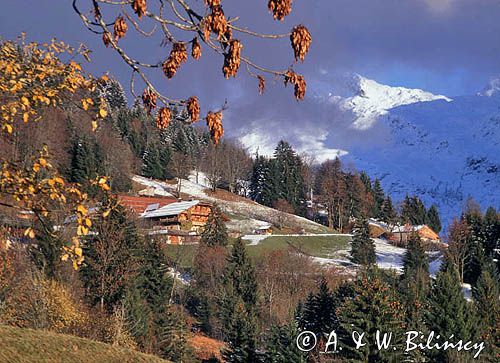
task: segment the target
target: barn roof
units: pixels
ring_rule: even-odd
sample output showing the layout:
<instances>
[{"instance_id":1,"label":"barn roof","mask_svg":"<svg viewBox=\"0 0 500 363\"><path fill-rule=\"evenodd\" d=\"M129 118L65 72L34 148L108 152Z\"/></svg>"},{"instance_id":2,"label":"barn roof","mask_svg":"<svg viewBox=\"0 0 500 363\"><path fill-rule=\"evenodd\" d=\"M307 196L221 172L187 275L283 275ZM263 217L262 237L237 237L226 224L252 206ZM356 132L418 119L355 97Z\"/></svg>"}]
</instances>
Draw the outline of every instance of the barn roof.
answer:
<instances>
[{"instance_id":1,"label":"barn roof","mask_svg":"<svg viewBox=\"0 0 500 363\"><path fill-rule=\"evenodd\" d=\"M183 212L200 203L197 199L192 201L183 201L172 203L154 210L149 211L142 213L141 218L154 218L172 216L177 215Z\"/></svg>"},{"instance_id":2,"label":"barn roof","mask_svg":"<svg viewBox=\"0 0 500 363\"><path fill-rule=\"evenodd\" d=\"M177 202L177 199L172 198L160 197L137 196L121 195L117 195L121 203L125 206L129 208L138 214L142 214L150 205L157 204L159 208L163 207L163 206Z\"/></svg>"}]
</instances>

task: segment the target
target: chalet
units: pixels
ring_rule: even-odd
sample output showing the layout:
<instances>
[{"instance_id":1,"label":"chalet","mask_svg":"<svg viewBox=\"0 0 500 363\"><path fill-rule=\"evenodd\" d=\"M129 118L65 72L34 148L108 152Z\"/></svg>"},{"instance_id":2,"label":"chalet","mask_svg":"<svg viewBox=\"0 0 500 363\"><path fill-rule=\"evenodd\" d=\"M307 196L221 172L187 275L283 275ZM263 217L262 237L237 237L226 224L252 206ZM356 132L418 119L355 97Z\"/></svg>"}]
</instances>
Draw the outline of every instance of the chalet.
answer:
<instances>
[{"instance_id":1,"label":"chalet","mask_svg":"<svg viewBox=\"0 0 500 363\"><path fill-rule=\"evenodd\" d=\"M391 228L385 223L372 218L371 217L368 221L369 231L370 237L373 238L379 238L383 237L388 234L391 230Z\"/></svg>"},{"instance_id":2,"label":"chalet","mask_svg":"<svg viewBox=\"0 0 500 363\"><path fill-rule=\"evenodd\" d=\"M441 242L438 234L432 230L429 226L425 225L412 226L412 225L407 224L403 226L395 226L389 234L387 234L387 239L397 245L406 246L410 236L416 232L423 242Z\"/></svg>"},{"instance_id":3,"label":"chalet","mask_svg":"<svg viewBox=\"0 0 500 363\"><path fill-rule=\"evenodd\" d=\"M272 228L271 224L265 224L260 226L254 230L254 233L258 235L268 235L272 234Z\"/></svg>"},{"instance_id":4,"label":"chalet","mask_svg":"<svg viewBox=\"0 0 500 363\"><path fill-rule=\"evenodd\" d=\"M129 208L138 217L140 226L147 231L147 234L153 238L160 238L169 244L189 244L198 243L202 232L207 222L212 209L211 205L197 200L185 201L181 201L173 198L163 197L139 196L117 195L121 203Z\"/></svg>"},{"instance_id":5,"label":"chalet","mask_svg":"<svg viewBox=\"0 0 500 363\"><path fill-rule=\"evenodd\" d=\"M162 235L166 236L167 243L175 244L192 243L197 243L199 240L199 236L205 227L212 209L211 205L195 200L190 201L179 201L160 207L156 204L149 205L144 212L140 215L140 219L144 221L144 226L150 230L149 234L158 236Z\"/></svg>"}]
</instances>

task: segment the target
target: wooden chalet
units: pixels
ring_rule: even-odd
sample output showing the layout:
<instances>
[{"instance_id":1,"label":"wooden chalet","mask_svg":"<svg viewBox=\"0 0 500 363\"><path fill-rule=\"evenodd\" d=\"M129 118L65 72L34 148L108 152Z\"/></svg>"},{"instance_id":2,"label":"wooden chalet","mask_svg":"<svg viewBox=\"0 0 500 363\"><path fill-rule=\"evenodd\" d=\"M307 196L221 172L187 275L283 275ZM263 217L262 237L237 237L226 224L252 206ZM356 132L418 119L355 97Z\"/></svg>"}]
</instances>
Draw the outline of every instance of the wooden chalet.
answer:
<instances>
[{"instance_id":1,"label":"wooden chalet","mask_svg":"<svg viewBox=\"0 0 500 363\"><path fill-rule=\"evenodd\" d=\"M396 245L400 246L405 247L410 237L413 233L417 233L423 242L434 242L439 243L440 239L439 235L435 232L427 225L423 225L413 226L408 224L403 226L397 226L392 229L391 232L387 234L387 239Z\"/></svg>"},{"instance_id":2,"label":"wooden chalet","mask_svg":"<svg viewBox=\"0 0 500 363\"><path fill-rule=\"evenodd\" d=\"M203 231L207 222L212 209L211 205L198 200L182 201L173 198L159 197L135 196L119 195L122 204L129 207L138 217L142 228L146 230L148 235L154 238L159 238L169 244L193 244L199 242L201 232Z\"/></svg>"}]
</instances>

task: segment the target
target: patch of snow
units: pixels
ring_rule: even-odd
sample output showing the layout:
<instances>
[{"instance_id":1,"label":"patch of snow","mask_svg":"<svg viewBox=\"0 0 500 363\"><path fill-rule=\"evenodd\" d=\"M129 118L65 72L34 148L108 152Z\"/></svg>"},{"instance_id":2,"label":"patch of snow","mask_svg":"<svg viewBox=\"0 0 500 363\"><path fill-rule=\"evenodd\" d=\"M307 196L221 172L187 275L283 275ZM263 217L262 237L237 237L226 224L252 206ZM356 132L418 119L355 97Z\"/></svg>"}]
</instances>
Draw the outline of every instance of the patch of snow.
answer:
<instances>
[{"instance_id":1,"label":"patch of snow","mask_svg":"<svg viewBox=\"0 0 500 363\"><path fill-rule=\"evenodd\" d=\"M462 285L461 283L462 291L462 292L464 296L467 301L472 301L472 287L470 284L464 283Z\"/></svg>"},{"instance_id":2,"label":"patch of snow","mask_svg":"<svg viewBox=\"0 0 500 363\"><path fill-rule=\"evenodd\" d=\"M172 193L168 192L164 185L165 183L160 182L141 176L136 175L132 177L133 181L147 187L146 189L138 193L144 195L149 195L151 194L160 196L171 197L175 196Z\"/></svg>"}]
</instances>

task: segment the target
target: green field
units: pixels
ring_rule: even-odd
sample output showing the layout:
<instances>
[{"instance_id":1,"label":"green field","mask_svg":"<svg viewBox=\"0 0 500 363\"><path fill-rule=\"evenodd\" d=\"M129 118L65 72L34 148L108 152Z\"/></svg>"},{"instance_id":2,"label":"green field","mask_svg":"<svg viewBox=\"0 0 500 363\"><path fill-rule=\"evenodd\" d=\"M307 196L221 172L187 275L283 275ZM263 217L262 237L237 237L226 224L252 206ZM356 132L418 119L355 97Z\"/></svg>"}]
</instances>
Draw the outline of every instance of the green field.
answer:
<instances>
[{"instance_id":1,"label":"green field","mask_svg":"<svg viewBox=\"0 0 500 363\"><path fill-rule=\"evenodd\" d=\"M334 258L338 257L338 252L344 250L349 250L349 242L350 238L346 236L325 236L321 235L289 236L272 236L272 235L261 241L258 245L247 245L247 249L250 255L257 258L264 253L272 251L281 250L292 248L307 255L326 258ZM166 253L172 260L177 261L179 268L190 268L192 265L192 260L196 253L197 245L166 245Z\"/></svg>"},{"instance_id":2,"label":"green field","mask_svg":"<svg viewBox=\"0 0 500 363\"><path fill-rule=\"evenodd\" d=\"M46 331L38 330L24 329L0 325L0 363L133 363L147 363L167 363L167 361L151 355L148 355L98 342L67 335L53 333Z\"/></svg>"}]
</instances>

